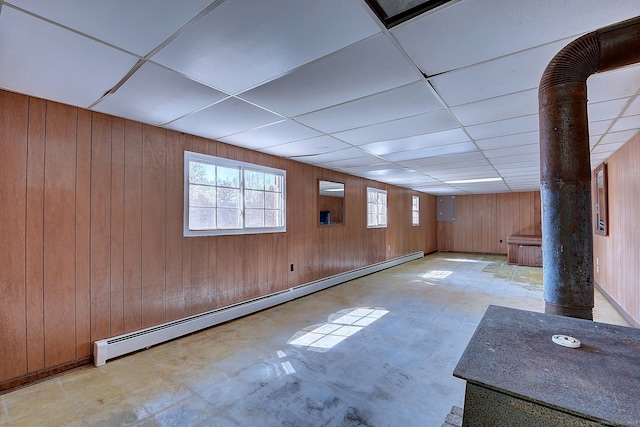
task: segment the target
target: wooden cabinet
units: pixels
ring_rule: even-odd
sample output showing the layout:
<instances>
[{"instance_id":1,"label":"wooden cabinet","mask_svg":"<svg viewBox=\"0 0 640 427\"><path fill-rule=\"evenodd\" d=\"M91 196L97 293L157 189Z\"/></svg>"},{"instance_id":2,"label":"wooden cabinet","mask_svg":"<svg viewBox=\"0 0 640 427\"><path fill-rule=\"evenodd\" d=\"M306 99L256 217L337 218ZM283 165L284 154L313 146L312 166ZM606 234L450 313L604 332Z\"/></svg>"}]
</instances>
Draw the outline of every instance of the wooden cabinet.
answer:
<instances>
[{"instance_id":1,"label":"wooden cabinet","mask_svg":"<svg viewBox=\"0 0 640 427\"><path fill-rule=\"evenodd\" d=\"M508 263L524 266L533 266L542 267L542 240L541 236L529 235L512 235L507 238L508 250Z\"/></svg>"}]
</instances>

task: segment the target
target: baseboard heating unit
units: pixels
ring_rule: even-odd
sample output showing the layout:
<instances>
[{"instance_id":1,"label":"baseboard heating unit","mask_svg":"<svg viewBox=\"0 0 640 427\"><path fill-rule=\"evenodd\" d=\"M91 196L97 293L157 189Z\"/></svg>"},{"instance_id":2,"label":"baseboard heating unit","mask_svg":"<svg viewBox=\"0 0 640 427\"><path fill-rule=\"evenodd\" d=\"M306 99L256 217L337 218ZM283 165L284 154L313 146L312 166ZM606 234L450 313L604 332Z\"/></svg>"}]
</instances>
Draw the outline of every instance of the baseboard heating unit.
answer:
<instances>
[{"instance_id":1,"label":"baseboard heating unit","mask_svg":"<svg viewBox=\"0 0 640 427\"><path fill-rule=\"evenodd\" d=\"M101 340L94 342L94 366L102 366L108 360L180 337L284 303L342 283L423 257L425 252L416 252L411 254L341 273L258 298L184 318L156 326Z\"/></svg>"}]
</instances>

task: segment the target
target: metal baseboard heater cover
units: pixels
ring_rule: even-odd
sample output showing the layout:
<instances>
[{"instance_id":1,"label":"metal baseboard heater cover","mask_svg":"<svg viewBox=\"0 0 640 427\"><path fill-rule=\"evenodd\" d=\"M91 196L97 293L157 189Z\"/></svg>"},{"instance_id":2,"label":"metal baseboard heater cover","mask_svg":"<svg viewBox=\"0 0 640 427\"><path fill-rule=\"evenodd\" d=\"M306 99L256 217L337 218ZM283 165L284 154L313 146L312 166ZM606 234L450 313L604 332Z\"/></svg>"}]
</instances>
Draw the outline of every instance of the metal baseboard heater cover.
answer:
<instances>
[{"instance_id":1,"label":"metal baseboard heater cover","mask_svg":"<svg viewBox=\"0 0 640 427\"><path fill-rule=\"evenodd\" d=\"M213 310L156 326L101 340L94 342L94 366L102 366L108 360L143 349L229 321L311 294L330 287L410 261L425 257L422 251L341 273L258 298Z\"/></svg>"}]
</instances>

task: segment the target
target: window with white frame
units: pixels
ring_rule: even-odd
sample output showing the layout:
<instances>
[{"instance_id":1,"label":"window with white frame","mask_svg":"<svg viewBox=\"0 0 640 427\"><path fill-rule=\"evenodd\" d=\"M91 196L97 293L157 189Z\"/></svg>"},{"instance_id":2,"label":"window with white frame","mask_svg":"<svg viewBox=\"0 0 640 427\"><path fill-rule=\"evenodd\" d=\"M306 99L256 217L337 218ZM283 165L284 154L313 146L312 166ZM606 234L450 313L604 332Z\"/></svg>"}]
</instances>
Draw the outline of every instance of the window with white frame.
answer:
<instances>
[{"instance_id":1,"label":"window with white frame","mask_svg":"<svg viewBox=\"0 0 640 427\"><path fill-rule=\"evenodd\" d=\"M367 188L367 227L371 228L378 227L387 227L387 191L373 188Z\"/></svg>"},{"instance_id":2,"label":"window with white frame","mask_svg":"<svg viewBox=\"0 0 640 427\"><path fill-rule=\"evenodd\" d=\"M417 196L412 196L412 225L415 226L419 226L419 197Z\"/></svg>"},{"instance_id":3,"label":"window with white frame","mask_svg":"<svg viewBox=\"0 0 640 427\"><path fill-rule=\"evenodd\" d=\"M286 232L286 200L285 196L286 180L286 171L218 157L185 151L184 160L185 167L184 236L195 236Z\"/></svg>"}]
</instances>

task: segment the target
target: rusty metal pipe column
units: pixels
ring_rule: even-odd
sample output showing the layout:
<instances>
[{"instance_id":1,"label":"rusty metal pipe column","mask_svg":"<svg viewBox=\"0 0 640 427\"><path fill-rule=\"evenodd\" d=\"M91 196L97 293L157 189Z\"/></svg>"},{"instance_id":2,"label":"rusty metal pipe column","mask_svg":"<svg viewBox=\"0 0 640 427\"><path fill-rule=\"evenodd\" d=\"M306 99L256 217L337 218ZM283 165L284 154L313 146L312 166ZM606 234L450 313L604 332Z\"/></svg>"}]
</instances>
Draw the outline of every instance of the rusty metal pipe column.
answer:
<instances>
[{"instance_id":1,"label":"rusty metal pipe column","mask_svg":"<svg viewBox=\"0 0 640 427\"><path fill-rule=\"evenodd\" d=\"M548 65L541 79L539 91L540 148L541 170L541 197L543 213L543 268L545 312L591 320L594 301L593 266L593 241L591 193L591 174L587 109L587 78L594 73L612 70L627 65L640 62L640 16L590 33L572 42L559 52Z\"/></svg>"}]
</instances>

